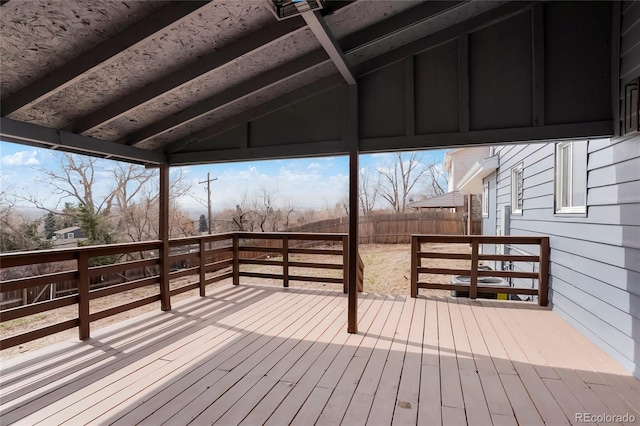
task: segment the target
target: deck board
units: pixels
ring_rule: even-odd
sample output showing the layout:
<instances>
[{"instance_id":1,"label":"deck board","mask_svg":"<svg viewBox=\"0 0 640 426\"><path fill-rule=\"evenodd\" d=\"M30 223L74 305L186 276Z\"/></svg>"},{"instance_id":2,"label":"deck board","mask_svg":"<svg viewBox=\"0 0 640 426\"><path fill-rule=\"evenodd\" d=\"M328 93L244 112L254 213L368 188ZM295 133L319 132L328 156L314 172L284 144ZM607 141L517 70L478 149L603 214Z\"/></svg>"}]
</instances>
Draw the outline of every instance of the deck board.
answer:
<instances>
[{"instance_id":1,"label":"deck board","mask_svg":"<svg viewBox=\"0 0 640 426\"><path fill-rule=\"evenodd\" d=\"M362 294L359 299L359 334L346 334L346 296L334 290L241 286L211 290L207 296L177 303L171 312L153 312L98 330L91 340L63 342L2 363L2 394L0 412L2 424L166 424L170 425L343 424L408 425L417 424L576 424L575 413L632 414L639 418L640 383L552 311L528 304L503 301L471 301L463 299Z\"/></svg>"}]
</instances>

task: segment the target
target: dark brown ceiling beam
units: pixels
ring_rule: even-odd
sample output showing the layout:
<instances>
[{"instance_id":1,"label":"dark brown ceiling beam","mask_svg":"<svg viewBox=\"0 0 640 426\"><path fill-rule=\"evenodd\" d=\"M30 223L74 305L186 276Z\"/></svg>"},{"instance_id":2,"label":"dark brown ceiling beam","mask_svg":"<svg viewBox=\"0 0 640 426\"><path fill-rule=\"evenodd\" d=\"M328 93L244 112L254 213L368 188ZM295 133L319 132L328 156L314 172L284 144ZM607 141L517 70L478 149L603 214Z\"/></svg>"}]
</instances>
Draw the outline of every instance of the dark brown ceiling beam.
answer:
<instances>
[{"instance_id":1,"label":"dark brown ceiling beam","mask_svg":"<svg viewBox=\"0 0 640 426\"><path fill-rule=\"evenodd\" d=\"M304 56L291 61L240 84L197 104L131 133L119 142L134 146L138 146L146 141L193 121L244 97L254 92L265 89L283 80L297 75L304 70L319 66L328 62L329 58L323 49L319 49ZM434 16L461 5L466 1L432 1L426 2L383 21L339 39L339 46L347 53L351 53L383 38L387 34L393 34L419 24Z\"/></svg>"},{"instance_id":2,"label":"dark brown ceiling beam","mask_svg":"<svg viewBox=\"0 0 640 426\"><path fill-rule=\"evenodd\" d=\"M611 119L602 121L565 124L483 130L474 130L466 132L455 132L394 137L364 138L360 140L360 153L370 153L401 150L438 149L483 144L488 145L500 143L531 143L537 141L559 140L573 138L593 138L610 137L613 133L613 123Z\"/></svg>"},{"instance_id":3,"label":"dark brown ceiling beam","mask_svg":"<svg viewBox=\"0 0 640 426\"><path fill-rule=\"evenodd\" d=\"M308 26L329 56L336 67L345 80L350 85L356 85L356 78L347 61L344 53L330 30L321 14L317 12L305 12L301 14Z\"/></svg>"},{"instance_id":4,"label":"dark brown ceiling beam","mask_svg":"<svg viewBox=\"0 0 640 426\"><path fill-rule=\"evenodd\" d=\"M160 96L170 93L243 55L262 49L274 41L305 26L304 22L301 18L297 17L272 24L253 33L219 50L204 56L192 63L152 83L147 85L128 95L90 114L75 121L64 129L76 133L85 132L108 123L122 116L132 110L139 108Z\"/></svg>"},{"instance_id":5,"label":"dark brown ceiling beam","mask_svg":"<svg viewBox=\"0 0 640 426\"><path fill-rule=\"evenodd\" d=\"M52 149L58 149L102 157L106 156L114 159L143 164L159 164L167 162L163 153L141 149L71 133L1 117L0 122L0 140L35 146L45 146Z\"/></svg>"},{"instance_id":6,"label":"dark brown ceiling beam","mask_svg":"<svg viewBox=\"0 0 640 426\"><path fill-rule=\"evenodd\" d=\"M31 106L55 94L78 81L88 72L116 58L129 48L144 42L169 26L175 24L206 5L209 1L189 1L185 2L174 2L146 17L124 30L32 83L3 100L1 104L2 115L5 116Z\"/></svg>"},{"instance_id":7,"label":"dark brown ceiling beam","mask_svg":"<svg viewBox=\"0 0 640 426\"><path fill-rule=\"evenodd\" d=\"M212 113L228 104L260 90L266 89L285 79L292 77L328 61L327 55L323 50L319 49L290 62L283 64L260 75L215 95L208 99L200 102L177 113L130 134L119 142L134 146L139 146L149 139L189 123L208 114Z\"/></svg>"},{"instance_id":8,"label":"dark brown ceiling beam","mask_svg":"<svg viewBox=\"0 0 640 426\"><path fill-rule=\"evenodd\" d=\"M343 51L348 52L357 48L362 48L366 46L405 30L416 26L430 20L443 13L459 7L471 0L451 1L446 0L444 1L426 1L371 26L342 38L338 41Z\"/></svg>"},{"instance_id":9,"label":"dark brown ceiling beam","mask_svg":"<svg viewBox=\"0 0 640 426\"><path fill-rule=\"evenodd\" d=\"M171 154L168 155L169 164L173 166L178 166L200 164L206 164L225 162L272 159L287 158L298 158L337 155L345 155L348 151L348 144L343 140L292 144L273 147L262 147L230 149L200 152L190 152Z\"/></svg>"},{"instance_id":10,"label":"dark brown ceiling beam","mask_svg":"<svg viewBox=\"0 0 640 426\"><path fill-rule=\"evenodd\" d=\"M173 154L186 148L206 141L233 128L287 106L316 95L344 83L342 78L339 74L335 74L291 92L253 108L238 114L228 119L205 128L186 137L170 143L158 150Z\"/></svg>"},{"instance_id":11,"label":"dark brown ceiling beam","mask_svg":"<svg viewBox=\"0 0 640 426\"><path fill-rule=\"evenodd\" d=\"M488 11L418 40L381 55L377 56L354 67L355 72L359 76L369 73L397 62L409 56L415 55L455 39L463 35L483 28L517 15L531 9L535 4L539 4L541 1L514 1Z\"/></svg>"}]
</instances>

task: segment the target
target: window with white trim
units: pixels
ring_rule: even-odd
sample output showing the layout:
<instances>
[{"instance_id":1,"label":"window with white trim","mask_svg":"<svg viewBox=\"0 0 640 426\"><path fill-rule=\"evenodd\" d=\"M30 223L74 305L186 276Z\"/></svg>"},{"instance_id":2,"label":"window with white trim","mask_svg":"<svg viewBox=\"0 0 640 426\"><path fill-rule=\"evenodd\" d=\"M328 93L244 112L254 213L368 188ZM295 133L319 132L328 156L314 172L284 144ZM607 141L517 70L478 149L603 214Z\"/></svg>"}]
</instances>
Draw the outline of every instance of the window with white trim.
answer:
<instances>
[{"instance_id":1,"label":"window with white trim","mask_svg":"<svg viewBox=\"0 0 640 426\"><path fill-rule=\"evenodd\" d=\"M73 239L74 237L74 233L67 233L67 237L65 238L69 239Z\"/></svg>"},{"instance_id":2,"label":"window with white trim","mask_svg":"<svg viewBox=\"0 0 640 426\"><path fill-rule=\"evenodd\" d=\"M485 218L489 216L489 187L488 182L483 184L482 197L482 217L486 217Z\"/></svg>"},{"instance_id":3,"label":"window with white trim","mask_svg":"<svg viewBox=\"0 0 640 426\"><path fill-rule=\"evenodd\" d=\"M583 142L564 142L556 144L555 185L555 209L556 213L586 213L587 173L587 141Z\"/></svg>"},{"instance_id":4,"label":"window with white trim","mask_svg":"<svg viewBox=\"0 0 640 426\"><path fill-rule=\"evenodd\" d=\"M523 205L523 167L522 162L511 169L511 212L517 214L522 213Z\"/></svg>"}]
</instances>

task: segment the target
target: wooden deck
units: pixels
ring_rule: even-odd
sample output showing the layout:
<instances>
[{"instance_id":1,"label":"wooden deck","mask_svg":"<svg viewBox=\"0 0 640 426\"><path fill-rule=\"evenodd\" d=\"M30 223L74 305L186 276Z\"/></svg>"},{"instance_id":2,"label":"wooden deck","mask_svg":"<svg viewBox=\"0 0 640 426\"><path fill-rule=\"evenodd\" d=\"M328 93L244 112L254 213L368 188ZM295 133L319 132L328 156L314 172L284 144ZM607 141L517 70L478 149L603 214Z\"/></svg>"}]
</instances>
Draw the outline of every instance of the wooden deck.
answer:
<instances>
[{"instance_id":1,"label":"wooden deck","mask_svg":"<svg viewBox=\"0 0 640 426\"><path fill-rule=\"evenodd\" d=\"M153 312L93 333L92 340L69 341L2 363L1 424L57 424L177 425L190 424L255 425L366 424L378 425L537 424L577 424L575 414L585 412L595 415L633 415L640 420L640 383L553 312L530 304L400 296L361 295L359 303L359 334L346 334L346 298L340 291L242 286L212 290L208 296L179 303L169 312Z\"/></svg>"}]
</instances>

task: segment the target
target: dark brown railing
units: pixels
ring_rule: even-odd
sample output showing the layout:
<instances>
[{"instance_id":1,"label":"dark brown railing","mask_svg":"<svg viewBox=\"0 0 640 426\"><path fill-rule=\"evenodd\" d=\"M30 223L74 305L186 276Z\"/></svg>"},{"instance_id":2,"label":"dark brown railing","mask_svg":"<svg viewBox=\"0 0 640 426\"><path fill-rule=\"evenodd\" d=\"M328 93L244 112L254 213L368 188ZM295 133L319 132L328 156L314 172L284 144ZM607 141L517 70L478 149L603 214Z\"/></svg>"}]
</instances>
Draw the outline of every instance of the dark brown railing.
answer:
<instances>
[{"instance_id":1,"label":"dark brown railing","mask_svg":"<svg viewBox=\"0 0 640 426\"><path fill-rule=\"evenodd\" d=\"M165 298L170 303L170 297L198 288L200 296L205 296L206 285L231 278L234 285L239 285L241 277L282 280L284 286L288 287L290 281L306 281L342 284L345 292L348 279L348 236L343 234L261 233L237 233L230 233L173 239L169 241L169 292L163 296L160 272L162 241L154 241L3 254L0 257L1 270L29 266L39 266L65 261L67 271L39 274L0 282L0 292L22 291L36 286L62 284L73 287L78 290L63 297L2 310L0 316L1 323L72 305L78 305L78 317L0 340L0 349L5 349L78 326L80 339L89 338L91 322L124 312ZM157 292L142 298L95 312L90 312L90 301L100 298L157 284ZM124 282L102 285L89 284L97 279L133 272L134 279L127 276ZM282 274L266 273L246 270L240 265L264 265L282 267ZM335 262L313 262L292 260L292 255L317 255L337 258ZM95 260L109 256L120 257L119 262L106 265L90 266ZM317 275L301 275L292 273L292 268L308 268L320 270ZM358 290L362 292L363 264L359 258ZM178 279L197 275L197 281L184 284ZM326 270L341 270L341 277L331 276ZM140 258L122 261L125 255Z\"/></svg>"},{"instance_id":2,"label":"dark brown railing","mask_svg":"<svg viewBox=\"0 0 640 426\"><path fill-rule=\"evenodd\" d=\"M501 294L538 295L538 304L545 307L548 303L549 245L549 237L543 236L465 236L443 235L413 235L411 246L411 297L417 297L420 288L468 292L469 298L476 299L479 293ZM539 245L539 255L487 254L479 254L479 244L514 245ZM508 270L479 270L479 261L531 262L538 263L538 272L531 272ZM538 281L538 288L530 288L506 286L495 287L478 285L478 277L493 277L523 279L534 279ZM420 281L420 274L453 275L462 275L471 277L469 285L453 284L445 284ZM422 259L441 259L470 260L470 268L452 269L422 266ZM433 250L423 249L423 244L435 244L469 244L471 248L471 253L444 253Z\"/></svg>"},{"instance_id":3,"label":"dark brown railing","mask_svg":"<svg viewBox=\"0 0 640 426\"><path fill-rule=\"evenodd\" d=\"M235 234L238 241L236 246L238 251L233 257L238 259L239 265L251 265L274 266L282 268L282 273L268 273L237 270L239 277L247 277L282 280L284 287L288 287L291 281L320 282L342 284L345 293L348 280L348 269L343 265L348 265L348 235L344 234L273 233L259 233L239 232ZM342 277L322 275L318 276L296 274L291 268L302 268L324 270L342 270ZM318 262L296 261L291 260L291 255L314 255L341 260L341 262ZM358 279L358 292L363 290L362 272ZM359 257L359 265L365 266ZM319 243L329 247L318 247Z\"/></svg>"}]
</instances>

